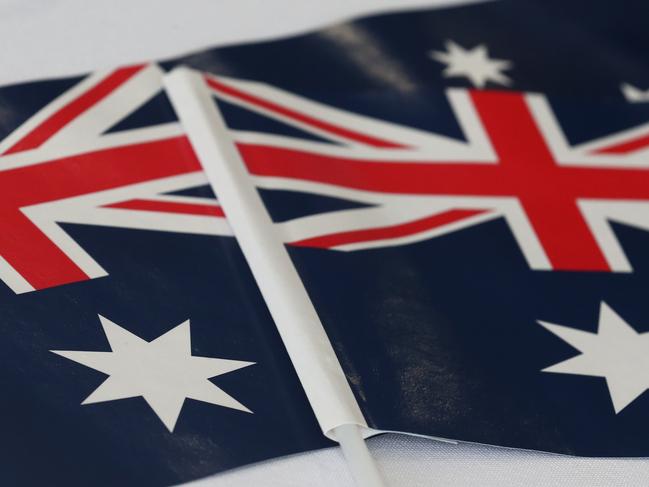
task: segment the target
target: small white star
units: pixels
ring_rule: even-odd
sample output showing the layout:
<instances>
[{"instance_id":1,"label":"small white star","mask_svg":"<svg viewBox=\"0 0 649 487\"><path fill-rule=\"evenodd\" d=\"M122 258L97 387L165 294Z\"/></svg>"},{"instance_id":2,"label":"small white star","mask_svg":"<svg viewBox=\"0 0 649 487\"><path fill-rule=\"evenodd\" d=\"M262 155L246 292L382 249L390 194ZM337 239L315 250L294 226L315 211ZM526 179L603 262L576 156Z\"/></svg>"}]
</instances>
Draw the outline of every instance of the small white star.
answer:
<instances>
[{"instance_id":1,"label":"small white star","mask_svg":"<svg viewBox=\"0 0 649 487\"><path fill-rule=\"evenodd\" d=\"M649 333L638 333L630 326L612 309L602 301L600 308L598 331L593 333L540 321L538 323L583 353L574 357L544 369L543 372L549 372L601 377L605 378L616 415L649 388Z\"/></svg>"},{"instance_id":2,"label":"small white star","mask_svg":"<svg viewBox=\"0 0 649 487\"><path fill-rule=\"evenodd\" d=\"M636 87L628 83L624 83L620 85L622 93L626 100L630 103L645 103L649 102L649 89L643 91Z\"/></svg>"},{"instance_id":3,"label":"small white star","mask_svg":"<svg viewBox=\"0 0 649 487\"><path fill-rule=\"evenodd\" d=\"M446 65L443 74L446 77L466 77L476 86L480 88L484 87L488 81L503 85L507 85L511 84L511 79L501 72L510 68L514 65L509 60L493 59L489 58L486 45L482 44L475 47L473 49L467 50L449 39L445 44L446 52L438 51L431 51L429 54L431 58Z\"/></svg>"},{"instance_id":4,"label":"small white star","mask_svg":"<svg viewBox=\"0 0 649 487\"><path fill-rule=\"evenodd\" d=\"M111 348L112 352L82 351L51 351L59 355L109 375L107 379L81 403L88 404L134 397L142 396L171 433L174 429L185 399L189 398L251 413L248 409L211 382L209 378L224 374L254 364L241 361L192 356L189 319L149 343L105 318L98 316Z\"/></svg>"}]
</instances>

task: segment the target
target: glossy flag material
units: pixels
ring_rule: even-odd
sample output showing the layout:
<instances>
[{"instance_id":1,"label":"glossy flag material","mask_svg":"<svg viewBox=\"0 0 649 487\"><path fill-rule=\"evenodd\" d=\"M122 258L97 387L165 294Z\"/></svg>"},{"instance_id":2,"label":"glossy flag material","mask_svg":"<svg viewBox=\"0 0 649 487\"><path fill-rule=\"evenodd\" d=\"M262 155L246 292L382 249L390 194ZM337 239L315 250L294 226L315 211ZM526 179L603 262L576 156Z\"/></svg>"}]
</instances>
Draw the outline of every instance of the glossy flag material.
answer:
<instances>
[{"instance_id":1,"label":"glossy flag material","mask_svg":"<svg viewBox=\"0 0 649 487\"><path fill-rule=\"evenodd\" d=\"M233 137L300 272L371 427L469 441L570 454L601 456L646 456L648 452L643 417L647 395L646 240L649 228L649 107L647 96L646 35L636 20L645 7L628 1L614 23L605 5L573 3L494 2L432 12L384 16L318 34L324 48L317 57L307 48L290 56L291 69L258 72L246 56L258 56L259 46L232 48L208 64L203 57L183 61L207 72L206 81L232 130ZM294 40L266 45L263 58L274 61ZM354 54L341 58L333 46ZM235 58L237 67L225 68Z\"/></svg>"},{"instance_id":2,"label":"glossy flag material","mask_svg":"<svg viewBox=\"0 0 649 487\"><path fill-rule=\"evenodd\" d=\"M183 63L202 70L325 326L368 424L373 428L577 455L646 456L649 452L646 410L649 258L649 74L644 3L628 1L612 9L605 2L504 1L362 19L291 39L210 50L168 62L116 69L72 79L35 82L0 89L0 208L4 232L0 232L1 380L4 386L3 483L10 485L169 485L266 458L327 446L249 270L160 84L164 71Z\"/></svg>"},{"instance_id":3,"label":"glossy flag material","mask_svg":"<svg viewBox=\"0 0 649 487\"><path fill-rule=\"evenodd\" d=\"M170 485L266 458L327 446L274 326L217 202L193 191L207 181L162 92L160 67L152 65L125 68L76 79L41 82L1 90L5 136L2 149L2 211L5 230L0 238L2 288L2 382L5 393L0 409L7 420L4 434L2 483L6 485Z\"/></svg>"}]
</instances>

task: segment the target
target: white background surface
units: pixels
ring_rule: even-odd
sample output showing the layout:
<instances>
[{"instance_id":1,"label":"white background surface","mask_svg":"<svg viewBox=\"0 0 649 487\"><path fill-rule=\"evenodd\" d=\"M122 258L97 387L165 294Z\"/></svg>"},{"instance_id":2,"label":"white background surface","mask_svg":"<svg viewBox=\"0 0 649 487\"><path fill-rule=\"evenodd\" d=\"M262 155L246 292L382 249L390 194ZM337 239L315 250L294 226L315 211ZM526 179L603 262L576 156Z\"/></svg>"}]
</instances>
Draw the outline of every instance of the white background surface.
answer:
<instances>
[{"instance_id":1,"label":"white background surface","mask_svg":"<svg viewBox=\"0 0 649 487\"><path fill-rule=\"evenodd\" d=\"M302 32L363 13L401 7L459 3L428 0L234 0L112 0L108 2L93 2L81 0L0 0L0 84L45 77L75 74L99 68L176 55L200 48ZM449 445L428 440L397 435L385 435L368 441L390 487L417 486L478 486L483 487L532 486L577 486L582 487L649 486L649 460L606 460L580 459L469 445ZM247 487L251 486L352 487L352 482L338 448L268 462L222 474L191 484L195 487Z\"/></svg>"}]
</instances>

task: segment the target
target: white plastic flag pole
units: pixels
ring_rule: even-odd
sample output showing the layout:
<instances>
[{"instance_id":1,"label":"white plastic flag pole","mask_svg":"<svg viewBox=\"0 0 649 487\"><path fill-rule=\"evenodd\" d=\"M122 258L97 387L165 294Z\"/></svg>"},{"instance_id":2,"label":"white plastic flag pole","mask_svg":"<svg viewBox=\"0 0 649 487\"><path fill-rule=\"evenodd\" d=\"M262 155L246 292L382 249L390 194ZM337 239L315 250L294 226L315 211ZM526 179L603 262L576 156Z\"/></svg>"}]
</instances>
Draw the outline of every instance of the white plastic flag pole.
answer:
<instances>
[{"instance_id":1,"label":"white plastic flag pole","mask_svg":"<svg viewBox=\"0 0 649 487\"><path fill-rule=\"evenodd\" d=\"M333 433L341 448L348 465L353 478L359 487L377 487L385 485L382 478L370 453L358 425L354 424L344 424L334 428Z\"/></svg>"},{"instance_id":2,"label":"white plastic flag pole","mask_svg":"<svg viewBox=\"0 0 649 487\"><path fill-rule=\"evenodd\" d=\"M338 441L359 487L380 487L384 484L364 441L363 432L368 431L367 426L320 320L284 245L280 238L233 141L217 106L212 98L202 74L181 66L172 71L164 80L167 93L197 155L251 269L322 430L330 438Z\"/></svg>"}]
</instances>

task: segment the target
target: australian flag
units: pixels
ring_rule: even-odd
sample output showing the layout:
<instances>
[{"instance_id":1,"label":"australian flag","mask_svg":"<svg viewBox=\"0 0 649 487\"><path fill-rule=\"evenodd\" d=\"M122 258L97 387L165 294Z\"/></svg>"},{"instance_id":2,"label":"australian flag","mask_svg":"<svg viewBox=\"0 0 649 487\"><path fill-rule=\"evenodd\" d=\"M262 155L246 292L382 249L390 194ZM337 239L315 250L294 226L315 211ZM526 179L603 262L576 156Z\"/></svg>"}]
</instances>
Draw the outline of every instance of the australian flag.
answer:
<instances>
[{"instance_id":1,"label":"australian flag","mask_svg":"<svg viewBox=\"0 0 649 487\"><path fill-rule=\"evenodd\" d=\"M641 1L618 3L546 0L495 2L366 18L291 39L211 50L161 63L127 67L74 78L0 88L0 231L1 379L5 392L0 409L7 421L3 437L3 483L14 485L104 485L168 485L267 458L327 446L245 260L160 82L165 71L181 63L200 69L317 310L368 425L372 428L568 454L603 456L649 456L649 427L643 417L649 403L649 168L649 85L647 8Z\"/></svg>"}]
</instances>

